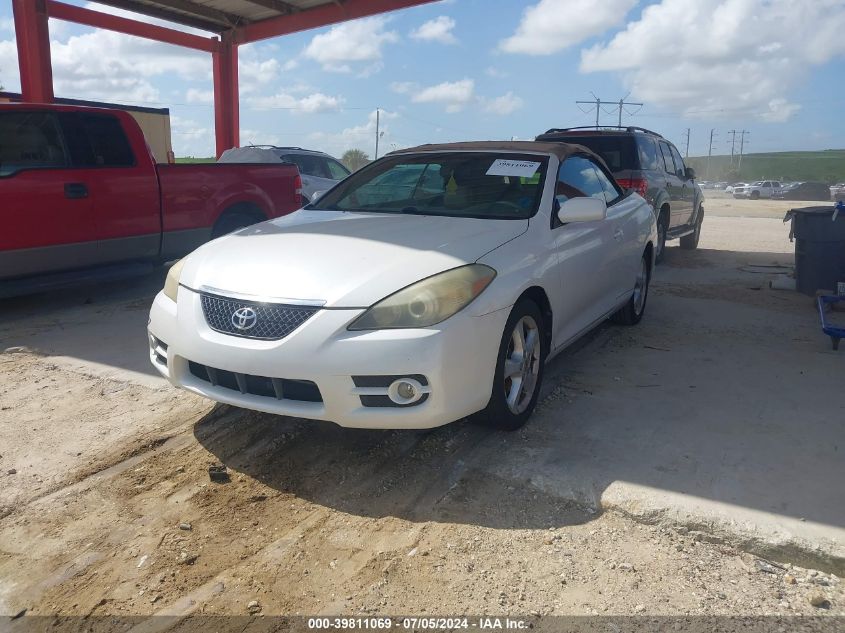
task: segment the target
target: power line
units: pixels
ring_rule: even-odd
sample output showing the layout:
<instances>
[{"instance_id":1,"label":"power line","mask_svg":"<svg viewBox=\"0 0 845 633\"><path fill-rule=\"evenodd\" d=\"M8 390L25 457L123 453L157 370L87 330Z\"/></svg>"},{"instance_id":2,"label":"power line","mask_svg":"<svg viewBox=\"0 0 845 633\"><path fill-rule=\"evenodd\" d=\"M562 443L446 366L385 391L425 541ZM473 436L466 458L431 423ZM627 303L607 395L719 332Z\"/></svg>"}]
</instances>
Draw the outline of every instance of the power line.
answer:
<instances>
[{"instance_id":1,"label":"power line","mask_svg":"<svg viewBox=\"0 0 845 633\"><path fill-rule=\"evenodd\" d=\"M586 113L595 109L596 116L595 123L596 127L599 127L600 119L600 114L603 110L607 114L614 112L618 112L618 126L621 127L623 110L632 117L638 110L632 113L625 109L625 106L638 106L640 109L645 104L636 102L626 102L627 95L618 101L604 101L592 93L595 101L575 101L581 111ZM581 108L581 105L590 105L591 107L587 110ZM604 105L613 106L609 109L604 108Z\"/></svg>"}]
</instances>

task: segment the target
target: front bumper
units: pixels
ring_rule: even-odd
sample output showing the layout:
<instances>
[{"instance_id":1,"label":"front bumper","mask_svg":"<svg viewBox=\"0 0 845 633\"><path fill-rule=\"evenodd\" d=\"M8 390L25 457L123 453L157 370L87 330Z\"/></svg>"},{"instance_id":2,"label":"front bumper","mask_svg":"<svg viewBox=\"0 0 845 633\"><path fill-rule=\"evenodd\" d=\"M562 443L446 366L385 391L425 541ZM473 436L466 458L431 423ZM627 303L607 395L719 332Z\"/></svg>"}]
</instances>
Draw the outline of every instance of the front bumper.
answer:
<instances>
[{"instance_id":1,"label":"front bumper","mask_svg":"<svg viewBox=\"0 0 845 633\"><path fill-rule=\"evenodd\" d=\"M364 311L360 309L322 309L284 339L272 341L250 339L216 332L206 325L199 294L180 286L177 304L159 292L149 313L150 357L153 366L176 386L220 402L274 414L330 421L346 427L367 428L429 428L443 425L485 408L491 393L497 353L509 308L481 316L472 316L464 311L431 328L350 332L345 328ZM417 404L400 407L365 406L361 395L374 392L360 388L360 377L424 376L429 393ZM197 365L237 374L296 383L313 383L319 391L319 400L280 398L268 394L244 393L229 379L228 386L197 377ZM352 377L359 377L358 387Z\"/></svg>"}]
</instances>

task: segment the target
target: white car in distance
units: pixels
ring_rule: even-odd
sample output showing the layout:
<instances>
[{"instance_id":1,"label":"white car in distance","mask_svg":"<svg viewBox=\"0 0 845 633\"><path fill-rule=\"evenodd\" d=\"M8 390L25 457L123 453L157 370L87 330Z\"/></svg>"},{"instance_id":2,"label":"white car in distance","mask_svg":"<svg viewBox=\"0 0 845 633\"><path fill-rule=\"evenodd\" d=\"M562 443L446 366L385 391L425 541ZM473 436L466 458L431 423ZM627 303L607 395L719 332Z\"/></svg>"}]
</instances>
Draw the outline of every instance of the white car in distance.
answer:
<instances>
[{"instance_id":1,"label":"white car in distance","mask_svg":"<svg viewBox=\"0 0 845 633\"><path fill-rule=\"evenodd\" d=\"M757 181L748 185L733 188L733 194L734 198L748 198L754 200L762 198L771 199L776 192L781 192L782 186L779 181L770 181Z\"/></svg>"},{"instance_id":2,"label":"white car in distance","mask_svg":"<svg viewBox=\"0 0 845 633\"><path fill-rule=\"evenodd\" d=\"M608 317L625 324L637 324L643 315L654 258L656 227L653 211L638 194L621 190L598 157L581 147L558 143L520 142L481 142L424 146L394 152L352 174L310 206L287 216L252 226L207 243L173 266L150 311L149 333L151 364L175 385L220 402L269 413L331 421L346 427L385 428L431 428L471 415L498 429L516 429L526 422L537 402L545 361Z\"/></svg>"}]
</instances>

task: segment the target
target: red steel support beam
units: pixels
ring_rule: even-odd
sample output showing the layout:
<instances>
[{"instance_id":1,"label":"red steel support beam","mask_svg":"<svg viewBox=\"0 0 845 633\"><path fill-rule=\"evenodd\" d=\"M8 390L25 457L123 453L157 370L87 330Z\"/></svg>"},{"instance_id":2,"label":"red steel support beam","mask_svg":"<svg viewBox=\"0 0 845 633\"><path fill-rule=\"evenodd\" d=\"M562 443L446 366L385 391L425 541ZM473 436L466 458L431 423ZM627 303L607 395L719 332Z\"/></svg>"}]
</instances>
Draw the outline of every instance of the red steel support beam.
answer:
<instances>
[{"instance_id":1,"label":"red steel support beam","mask_svg":"<svg viewBox=\"0 0 845 633\"><path fill-rule=\"evenodd\" d=\"M323 5L289 14L256 22L235 29L240 43L248 43L292 33L325 26L345 21L424 4L435 0L346 0Z\"/></svg>"},{"instance_id":2,"label":"red steel support beam","mask_svg":"<svg viewBox=\"0 0 845 633\"><path fill-rule=\"evenodd\" d=\"M54 99L48 23L48 17L44 0L12 0L22 96L24 101L42 103L51 103Z\"/></svg>"},{"instance_id":3,"label":"red steel support beam","mask_svg":"<svg viewBox=\"0 0 845 633\"><path fill-rule=\"evenodd\" d=\"M218 158L226 150L239 145L239 99L238 76L238 45L233 39L230 32L223 34L218 51L213 52L213 73L216 145L216 154Z\"/></svg>"},{"instance_id":4,"label":"red steel support beam","mask_svg":"<svg viewBox=\"0 0 845 633\"><path fill-rule=\"evenodd\" d=\"M98 28L109 30L188 48L209 52L213 52L217 50L219 43L217 39L212 37L206 38L172 29L167 28L67 4L53 0L46 0L47 11L50 17ZM28 4L33 0L13 0L17 3Z\"/></svg>"}]
</instances>

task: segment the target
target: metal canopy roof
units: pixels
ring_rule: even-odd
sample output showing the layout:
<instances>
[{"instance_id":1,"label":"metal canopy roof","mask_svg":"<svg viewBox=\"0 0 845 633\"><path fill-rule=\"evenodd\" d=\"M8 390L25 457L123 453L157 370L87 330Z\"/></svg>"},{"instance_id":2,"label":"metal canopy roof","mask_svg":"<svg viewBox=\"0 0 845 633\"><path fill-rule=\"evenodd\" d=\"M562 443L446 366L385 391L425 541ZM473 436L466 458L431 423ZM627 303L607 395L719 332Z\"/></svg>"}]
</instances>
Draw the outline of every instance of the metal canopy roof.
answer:
<instances>
[{"instance_id":1,"label":"metal canopy roof","mask_svg":"<svg viewBox=\"0 0 845 633\"><path fill-rule=\"evenodd\" d=\"M95 0L100 3L180 24L216 33L222 32L272 19L305 11L324 5L343 5L343 0Z\"/></svg>"}]
</instances>

